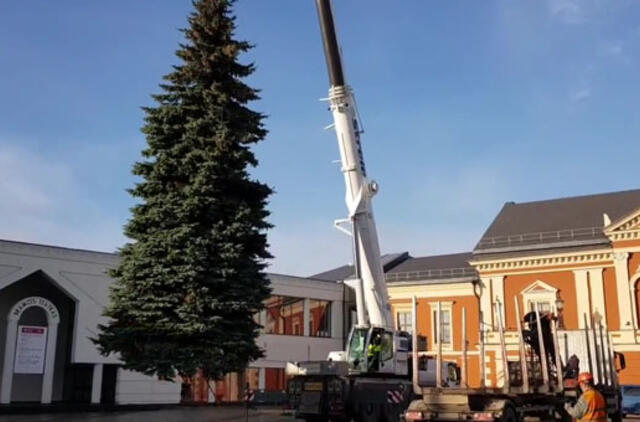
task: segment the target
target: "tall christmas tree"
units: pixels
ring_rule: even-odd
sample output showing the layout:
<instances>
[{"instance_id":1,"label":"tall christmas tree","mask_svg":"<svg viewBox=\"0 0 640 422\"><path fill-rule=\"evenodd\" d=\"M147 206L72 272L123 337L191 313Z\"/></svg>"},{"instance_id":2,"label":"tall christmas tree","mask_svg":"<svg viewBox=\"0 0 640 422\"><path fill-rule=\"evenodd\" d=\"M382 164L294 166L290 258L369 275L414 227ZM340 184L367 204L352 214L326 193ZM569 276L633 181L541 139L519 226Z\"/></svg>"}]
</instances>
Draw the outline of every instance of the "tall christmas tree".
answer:
<instances>
[{"instance_id":1,"label":"tall christmas tree","mask_svg":"<svg viewBox=\"0 0 640 422\"><path fill-rule=\"evenodd\" d=\"M230 11L233 0L197 0L188 20L189 28L183 30L186 40L175 53L181 60L160 86L163 92L153 97L157 105L144 109L147 146L142 153L144 159L133 166L133 173L143 179L129 192L139 200L124 231L132 241L121 248L122 263L112 272L115 282L111 292L111 302L104 312L110 321L101 327L96 342L103 354L118 353L126 368L168 379L178 374L189 377L200 369L208 379L219 379L226 373L244 369L250 361L261 357L262 352L255 342L259 327L252 316L263 309L263 301L270 293L264 269L268 257L266 232L268 228L266 204L271 188L250 178L248 169L258 163L250 147L264 138L263 115L248 108L248 102L258 99L258 92L241 81L255 70L253 64L240 64L238 56L251 48L249 43L234 39L235 19Z\"/></svg>"}]
</instances>

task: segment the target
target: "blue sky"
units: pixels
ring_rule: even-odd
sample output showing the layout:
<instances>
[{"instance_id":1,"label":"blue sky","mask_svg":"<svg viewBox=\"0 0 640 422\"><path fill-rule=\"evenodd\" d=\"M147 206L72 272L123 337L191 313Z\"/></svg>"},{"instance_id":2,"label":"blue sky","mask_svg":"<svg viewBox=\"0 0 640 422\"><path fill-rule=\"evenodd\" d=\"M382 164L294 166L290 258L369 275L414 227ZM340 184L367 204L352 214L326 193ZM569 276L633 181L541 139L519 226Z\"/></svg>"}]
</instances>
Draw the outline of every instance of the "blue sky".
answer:
<instances>
[{"instance_id":1,"label":"blue sky","mask_svg":"<svg viewBox=\"0 0 640 422\"><path fill-rule=\"evenodd\" d=\"M369 174L382 186L374 204L383 252L408 250L415 256L470 250L504 203L640 188L637 172L640 126L640 5L632 0L609 2L595 0L499 1L337 0L334 7L349 80L355 90L366 132L362 140ZM135 183L129 169L146 142L140 132L143 105L152 105L150 98L164 74L169 72L190 5L189 1L163 0L93 2L81 1L10 0L0 4L0 238L112 251L125 241L121 231L133 201L124 190ZM307 275L351 261L349 239L332 228L332 220L345 216L344 192L334 133L321 130L332 119L323 102L328 84L313 0L239 0L235 8L238 19L237 36L257 45L243 60L257 63L257 71L247 82L262 90L262 99L252 107L267 114L268 138L255 149L261 164L252 173L275 188L270 206L275 227L269 235L273 255L271 271Z\"/></svg>"}]
</instances>

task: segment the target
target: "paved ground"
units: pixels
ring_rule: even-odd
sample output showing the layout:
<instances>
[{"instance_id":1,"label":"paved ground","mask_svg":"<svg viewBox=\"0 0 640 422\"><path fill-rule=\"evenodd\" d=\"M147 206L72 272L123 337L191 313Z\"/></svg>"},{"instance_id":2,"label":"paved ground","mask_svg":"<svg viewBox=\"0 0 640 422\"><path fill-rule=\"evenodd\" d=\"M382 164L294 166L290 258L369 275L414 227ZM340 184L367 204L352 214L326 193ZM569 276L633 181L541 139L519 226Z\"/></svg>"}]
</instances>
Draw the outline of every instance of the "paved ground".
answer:
<instances>
[{"instance_id":1,"label":"paved ground","mask_svg":"<svg viewBox=\"0 0 640 422\"><path fill-rule=\"evenodd\" d=\"M150 411L105 412L99 413L76 413L68 414L62 413L34 415L0 415L0 421L5 422L72 422L76 421L117 422L140 422L144 421L159 422L242 422L246 421L246 415L244 409L228 407L217 408L213 407L204 407L188 408L184 407ZM292 416L282 415L281 411L274 409L260 409L249 411L249 422L294 422L295 420ZM624 422L638 422L639 418L628 418Z\"/></svg>"},{"instance_id":2,"label":"paved ground","mask_svg":"<svg viewBox=\"0 0 640 422\"><path fill-rule=\"evenodd\" d=\"M0 421L5 422L71 422L75 421L118 422L140 422L144 421L159 422L243 422L247 419L244 409L233 407L182 407L159 410L145 411L111 412L93 413L75 413L67 414L63 413L30 415L0 415ZM279 409L258 409L249 411L249 422L295 422L292 416L283 415Z\"/></svg>"}]
</instances>

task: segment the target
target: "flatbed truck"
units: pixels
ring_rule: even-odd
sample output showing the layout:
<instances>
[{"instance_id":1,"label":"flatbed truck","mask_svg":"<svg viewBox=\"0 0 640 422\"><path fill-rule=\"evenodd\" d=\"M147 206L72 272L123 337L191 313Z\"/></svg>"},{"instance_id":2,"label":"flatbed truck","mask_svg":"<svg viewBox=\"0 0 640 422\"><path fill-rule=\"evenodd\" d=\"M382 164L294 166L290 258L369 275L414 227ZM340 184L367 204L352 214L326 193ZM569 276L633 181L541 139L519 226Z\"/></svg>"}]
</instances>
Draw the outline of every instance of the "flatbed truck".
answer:
<instances>
[{"instance_id":1,"label":"flatbed truck","mask_svg":"<svg viewBox=\"0 0 640 422\"><path fill-rule=\"evenodd\" d=\"M585 366L568 371L568 365L562 365L556 322L551 314L541 314L537 309L529 314L529 324L534 327L527 332L536 334L532 344L528 346L520 317L519 304L516 298L515 305L517 316L519 339L519 359L508 356L501 313L496 310L502 362L509 362L503 366L503 386L499 388L484 387L466 388L423 387L414 374L413 389L417 398L411 401L404 415L405 422L495 421L508 422L573 420L565 410L565 403L575 403L579 395L579 388L575 379L580 371L593 373L596 378L595 386L606 398L608 418L614 422L622 421L621 399L618 372L625 367L624 355L614 352L609 332L597 321L584 315L585 328L574 333L583 338L585 343L582 349L582 362L587 362ZM484 333L482 328L480 334L481 380L484 385ZM555 372L550 369L557 362ZM414 299L414 325L416 312ZM542 324L546 317L547 327ZM497 302L496 307L502 306Z\"/></svg>"}]
</instances>

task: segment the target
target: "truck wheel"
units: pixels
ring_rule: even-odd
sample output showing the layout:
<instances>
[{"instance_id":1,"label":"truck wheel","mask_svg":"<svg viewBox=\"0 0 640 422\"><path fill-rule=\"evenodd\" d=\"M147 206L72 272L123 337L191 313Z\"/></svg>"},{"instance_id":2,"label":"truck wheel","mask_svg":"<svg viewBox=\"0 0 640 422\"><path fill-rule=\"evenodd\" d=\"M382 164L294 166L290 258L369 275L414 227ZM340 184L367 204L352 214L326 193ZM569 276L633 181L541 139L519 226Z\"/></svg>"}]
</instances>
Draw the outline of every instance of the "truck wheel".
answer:
<instances>
[{"instance_id":1,"label":"truck wheel","mask_svg":"<svg viewBox=\"0 0 640 422\"><path fill-rule=\"evenodd\" d=\"M573 422L573 417L570 415L563 409L560 413L560 422Z\"/></svg>"},{"instance_id":2,"label":"truck wheel","mask_svg":"<svg viewBox=\"0 0 640 422\"><path fill-rule=\"evenodd\" d=\"M326 417L320 416L312 416L308 417L305 417L303 420L306 422L327 422L328 419Z\"/></svg>"},{"instance_id":3,"label":"truck wheel","mask_svg":"<svg viewBox=\"0 0 640 422\"><path fill-rule=\"evenodd\" d=\"M500 422L519 422L518 416L512 407L506 407L500 419Z\"/></svg>"},{"instance_id":4,"label":"truck wheel","mask_svg":"<svg viewBox=\"0 0 640 422\"><path fill-rule=\"evenodd\" d=\"M621 422L623 421L623 417L622 412L617 412L608 416L610 416L610 418L611 422Z\"/></svg>"},{"instance_id":5,"label":"truck wheel","mask_svg":"<svg viewBox=\"0 0 640 422\"><path fill-rule=\"evenodd\" d=\"M379 405L375 403L365 403L360 407L359 418L359 422L379 422L381 418L380 411L381 410Z\"/></svg>"},{"instance_id":6,"label":"truck wheel","mask_svg":"<svg viewBox=\"0 0 640 422\"><path fill-rule=\"evenodd\" d=\"M403 406L400 404L388 404L383 405L383 413L382 418L387 422L400 422L403 411Z\"/></svg>"}]
</instances>

